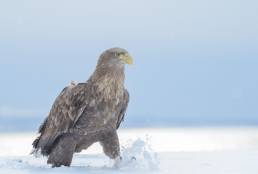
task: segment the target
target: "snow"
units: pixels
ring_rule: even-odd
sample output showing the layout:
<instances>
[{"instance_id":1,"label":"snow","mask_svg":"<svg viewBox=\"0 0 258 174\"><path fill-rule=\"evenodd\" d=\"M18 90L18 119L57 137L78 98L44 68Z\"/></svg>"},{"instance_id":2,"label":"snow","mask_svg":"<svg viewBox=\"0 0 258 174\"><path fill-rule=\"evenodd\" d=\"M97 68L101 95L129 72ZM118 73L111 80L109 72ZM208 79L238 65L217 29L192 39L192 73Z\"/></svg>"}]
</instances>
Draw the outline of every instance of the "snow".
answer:
<instances>
[{"instance_id":1,"label":"snow","mask_svg":"<svg viewBox=\"0 0 258 174\"><path fill-rule=\"evenodd\" d=\"M75 154L71 167L52 168L45 163L47 159L43 157L37 158L33 156L29 155L32 140L37 136L32 133L0 133L0 174L11 173L21 174L44 173L50 174L55 173L65 174L70 173L78 174L85 173L92 173L96 174L101 173L115 174L126 173L137 173L135 174L150 173L195 174L258 174L258 168L257 164L258 158L258 128L172 128L168 129L124 129L119 131L119 135L121 143L121 153L123 160L119 163L117 167L114 167L114 162L103 155L101 148L98 144L94 144L91 148L79 154Z\"/></svg>"}]
</instances>

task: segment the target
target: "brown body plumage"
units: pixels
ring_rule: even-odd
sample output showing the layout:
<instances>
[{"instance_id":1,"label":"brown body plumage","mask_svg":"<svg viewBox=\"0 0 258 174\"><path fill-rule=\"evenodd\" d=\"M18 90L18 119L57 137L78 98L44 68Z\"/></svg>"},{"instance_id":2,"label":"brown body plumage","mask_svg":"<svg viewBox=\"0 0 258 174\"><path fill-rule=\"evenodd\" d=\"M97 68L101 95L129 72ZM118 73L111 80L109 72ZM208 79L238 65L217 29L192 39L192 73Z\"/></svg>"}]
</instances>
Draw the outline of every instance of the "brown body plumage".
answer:
<instances>
[{"instance_id":1,"label":"brown body plumage","mask_svg":"<svg viewBox=\"0 0 258 174\"><path fill-rule=\"evenodd\" d=\"M132 60L126 50L119 48L113 48L104 52L100 57L95 71L86 83L80 83L78 84L72 83L63 90L57 98L54 103L47 118L41 126L39 130L40 136L33 142L34 152L39 152L43 155L48 156L48 163L56 167L63 165L70 166L74 152L79 152L84 149L87 149L92 143L99 142L103 146L103 150L106 155L113 159L118 158L120 154L119 142L116 130L118 129L123 118L129 101L129 95L127 91L124 87L124 63L132 64Z\"/></svg>"}]
</instances>

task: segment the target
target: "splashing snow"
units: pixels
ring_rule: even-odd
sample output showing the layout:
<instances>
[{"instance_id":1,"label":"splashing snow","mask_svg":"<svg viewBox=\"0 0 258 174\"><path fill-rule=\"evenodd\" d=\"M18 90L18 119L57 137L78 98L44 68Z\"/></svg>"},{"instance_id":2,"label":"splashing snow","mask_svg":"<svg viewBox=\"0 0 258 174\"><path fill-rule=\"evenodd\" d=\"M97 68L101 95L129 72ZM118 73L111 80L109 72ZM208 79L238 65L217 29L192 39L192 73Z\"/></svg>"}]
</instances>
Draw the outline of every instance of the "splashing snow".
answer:
<instances>
[{"instance_id":1,"label":"splashing snow","mask_svg":"<svg viewBox=\"0 0 258 174\"><path fill-rule=\"evenodd\" d=\"M128 142L126 146L123 146L121 152L122 160L119 165L118 167L121 169L131 170L135 169L144 170L149 170L158 169L159 163L157 156L157 155L152 149L149 143L149 139L147 136L145 140L138 138L137 140Z\"/></svg>"}]
</instances>

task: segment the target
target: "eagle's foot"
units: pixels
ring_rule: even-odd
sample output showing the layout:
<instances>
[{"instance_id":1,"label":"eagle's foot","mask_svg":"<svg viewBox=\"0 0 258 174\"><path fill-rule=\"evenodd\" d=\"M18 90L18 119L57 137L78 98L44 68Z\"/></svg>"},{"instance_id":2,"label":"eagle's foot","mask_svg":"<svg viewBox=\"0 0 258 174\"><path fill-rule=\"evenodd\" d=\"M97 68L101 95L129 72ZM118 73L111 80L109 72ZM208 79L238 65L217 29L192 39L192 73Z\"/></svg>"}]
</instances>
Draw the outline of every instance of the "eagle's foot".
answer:
<instances>
[{"instance_id":1,"label":"eagle's foot","mask_svg":"<svg viewBox=\"0 0 258 174\"><path fill-rule=\"evenodd\" d=\"M120 156L118 156L118 157L114 159L114 168L119 168L120 165L122 161L122 157Z\"/></svg>"},{"instance_id":2,"label":"eagle's foot","mask_svg":"<svg viewBox=\"0 0 258 174\"><path fill-rule=\"evenodd\" d=\"M47 162L47 164L50 164L52 168L54 168L64 166L69 167L71 163L70 161L65 160L61 160L50 158L49 158Z\"/></svg>"}]
</instances>

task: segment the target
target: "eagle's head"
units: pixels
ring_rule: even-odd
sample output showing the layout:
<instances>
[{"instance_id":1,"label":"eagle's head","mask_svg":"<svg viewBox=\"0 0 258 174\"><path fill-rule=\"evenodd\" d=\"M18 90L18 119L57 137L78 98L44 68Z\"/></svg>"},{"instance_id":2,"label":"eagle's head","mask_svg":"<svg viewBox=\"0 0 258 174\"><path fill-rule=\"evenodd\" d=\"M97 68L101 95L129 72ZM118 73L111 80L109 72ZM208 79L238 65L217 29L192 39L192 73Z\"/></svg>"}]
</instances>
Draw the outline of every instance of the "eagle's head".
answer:
<instances>
[{"instance_id":1,"label":"eagle's head","mask_svg":"<svg viewBox=\"0 0 258 174\"><path fill-rule=\"evenodd\" d=\"M103 67L116 68L123 68L125 64L133 64L133 60L129 53L125 49L116 47L117 48L112 48L107 50L102 53L99 59L98 64L97 66L100 67L105 68Z\"/></svg>"},{"instance_id":2,"label":"eagle's head","mask_svg":"<svg viewBox=\"0 0 258 174\"><path fill-rule=\"evenodd\" d=\"M112 99L116 98L116 101L119 101L119 99L124 93L124 83L125 75L124 70L125 64L133 64L133 60L129 53L124 49L120 48L112 48L105 51L101 54L97 64L97 66L94 72L88 81L89 84L92 84L94 92L97 93L101 93L103 98L106 100Z\"/></svg>"}]
</instances>

